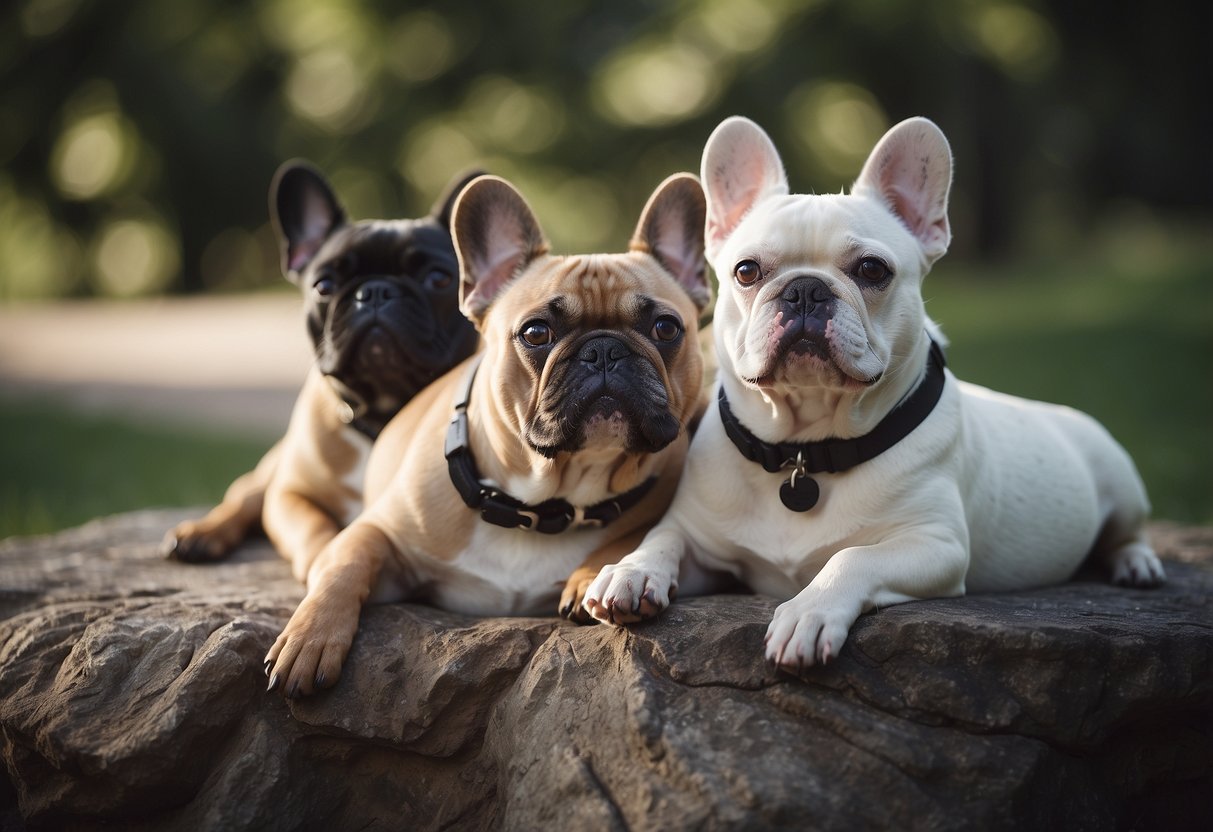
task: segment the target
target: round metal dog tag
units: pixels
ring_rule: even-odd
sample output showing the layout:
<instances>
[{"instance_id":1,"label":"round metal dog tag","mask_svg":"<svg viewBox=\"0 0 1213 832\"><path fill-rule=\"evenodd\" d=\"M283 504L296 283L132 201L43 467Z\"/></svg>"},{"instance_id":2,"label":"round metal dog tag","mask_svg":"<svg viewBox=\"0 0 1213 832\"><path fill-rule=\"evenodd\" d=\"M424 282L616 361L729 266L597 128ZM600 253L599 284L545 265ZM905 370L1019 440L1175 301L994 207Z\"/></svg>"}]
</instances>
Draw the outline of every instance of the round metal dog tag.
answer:
<instances>
[{"instance_id":1,"label":"round metal dog tag","mask_svg":"<svg viewBox=\"0 0 1213 832\"><path fill-rule=\"evenodd\" d=\"M820 494L819 486L811 477L800 475L791 478L783 483L780 489L780 498L785 507L796 512L803 512L812 508L818 501Z\"/></svg>"}]
</instances>

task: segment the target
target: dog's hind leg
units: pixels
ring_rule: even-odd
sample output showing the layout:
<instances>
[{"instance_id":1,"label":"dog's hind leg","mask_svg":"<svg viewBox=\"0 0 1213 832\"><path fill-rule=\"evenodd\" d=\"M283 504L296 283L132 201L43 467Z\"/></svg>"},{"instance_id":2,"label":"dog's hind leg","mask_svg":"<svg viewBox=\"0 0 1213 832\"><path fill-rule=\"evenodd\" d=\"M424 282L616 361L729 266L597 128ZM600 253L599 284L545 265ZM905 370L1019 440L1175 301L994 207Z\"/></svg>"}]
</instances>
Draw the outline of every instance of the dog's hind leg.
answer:
<instances>
[{"instance_id":1,"label":"dog's hind leg","mask_svg":"<svg viewBox=\"0 0 1213 832\"><path fill-rule=\"evenodd\" d=\"M1144 527L1144 512L1126 510L1121 506L1112 511L1104 525L1095 548L1095 557L1106 564L1110 571L1112 580L1116 585L1139 587L1155 587L1165 582L1165 572L1162 564L1150 545Z\"/></svg>"},{"instance_id":2,"label":"dog's hind leg","mask_svg":"<svg viewBox=\"0 0 1213 832\"><path fill-rule=\"evenodd\" d=\"M1114 583L1125 586L1153 587L1165 582L1165 572L1160 561L1150 545L1144 526L1150 510L1145 488L1128 454L1117 445L1111 450L1107 450L1096 459L1096 480L1102 512L1105 518L1094 548L1095 558L1106 563Z\"/></svg>"}]
</instances>

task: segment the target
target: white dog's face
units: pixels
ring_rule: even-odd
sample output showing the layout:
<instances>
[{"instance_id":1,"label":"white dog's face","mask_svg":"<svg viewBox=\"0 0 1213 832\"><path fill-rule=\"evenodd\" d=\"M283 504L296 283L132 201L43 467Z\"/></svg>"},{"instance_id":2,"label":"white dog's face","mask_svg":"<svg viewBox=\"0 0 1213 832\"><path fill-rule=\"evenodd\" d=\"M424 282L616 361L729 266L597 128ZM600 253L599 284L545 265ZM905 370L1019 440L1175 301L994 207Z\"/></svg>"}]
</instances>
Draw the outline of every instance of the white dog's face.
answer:
<instances>
[{"instance_id":1,"label":"white dog's face","mask_svg":"<svg viewBox=\"0 0 1213 832\"><path fill-rule=\"evenodd\" d=\"M790 195L778 153L762 129L745 119L734 117L717 128L704 151L703 178L708 195L708 253L721 285L714 320L720 361L732 364L732 373L749 386L766 389L818 387L842 391L869 388L894 371L921 334L926 318L921 296L921 280L932 262L945 252L949 236L946 206L952 156L940 131L927 120L915 119L893 128L872 153L851 195Z\"/></svg>"}]
</instances>

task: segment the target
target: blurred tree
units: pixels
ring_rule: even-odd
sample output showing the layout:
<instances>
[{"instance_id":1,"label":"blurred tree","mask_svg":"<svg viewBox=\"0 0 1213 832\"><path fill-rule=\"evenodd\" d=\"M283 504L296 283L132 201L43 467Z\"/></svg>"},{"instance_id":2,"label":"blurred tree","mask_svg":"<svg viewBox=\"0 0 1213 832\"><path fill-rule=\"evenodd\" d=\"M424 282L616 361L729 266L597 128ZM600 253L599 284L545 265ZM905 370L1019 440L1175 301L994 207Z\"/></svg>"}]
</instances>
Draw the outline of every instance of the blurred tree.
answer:
<instances>
[{"instance_id":1,"label":"blurred tree","mask_svg":"<svg viewBox=\"0 0 1213 832\"><path fill-rule=\"evenodd\" d=\"M1210 63L1213 6L1195 1L1117 11L1092 0L1046 3L1041 0L622 0L606 5L582 0L451 0L407 5L347 0L135 0L119 4L82 0L21 0L0 10L0 296L128 294L244 287L277 281L275 248L266 224L265 192L275 166L293 156L309 157L330 173L354 215L417 215L456 171L478 163L515 180L533 202L558 250L621 247L650 188L670 171L696 168L703 141L722 116L744 112L765 126L783 149L793 183L800 190L834 191L851 181L871 144L894 120L921 113L938 121L953 142L959 170L953 212L958 251L998 257L1032 245L1065 246L1087 232L1109 206L1128 200L1208 218L1213 208L1213 70Z\"/></svg>"}]
</instances>

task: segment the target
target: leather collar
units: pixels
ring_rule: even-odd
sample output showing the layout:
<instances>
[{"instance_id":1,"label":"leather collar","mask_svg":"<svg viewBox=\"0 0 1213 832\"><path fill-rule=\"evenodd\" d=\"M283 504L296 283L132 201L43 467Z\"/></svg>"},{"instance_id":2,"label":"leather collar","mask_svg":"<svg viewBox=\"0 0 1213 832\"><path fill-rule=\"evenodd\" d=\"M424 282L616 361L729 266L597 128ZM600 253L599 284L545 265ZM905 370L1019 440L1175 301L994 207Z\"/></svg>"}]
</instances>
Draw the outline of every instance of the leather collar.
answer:
<instances>
[{"instance_id":1,"label":"leather collar","mask_svg":"<svg viewBox=\"0 0 1213 832\"><path fill-rule=\"evenodd\" d=\"M572 528L605 526L615 520L641 500L656 483L656 477L649 478L636 487L616 497L588 507L576 507L560 497L535 505L529 505L480 480L470 448L467 410L474 378L483 356L476 356L471 363L465 381L456 394L453 415L447 431L444 450L452 483L467 506L478 511L484 521L506 528L516 528L548 534L557 534Z\"/></svg>"},{"instance_id":2,"label":"leather collar","mask_svg":"<svg viewBox=\"0 0 1213 832\"><path fill-rule=\"evenodd\" d=\"M718 395L719 410L726 434L742 455L772 473L792 469L792 474L781 488L780 498L791 511L806 511L816 504L819 492L816 482L806 475L813 473L837 473L846 471L878 456L905 438L927 418L940 399L946 381L944 353L937 343L931 338L925 376L916 389L895 408L869 433L852 439L831 439L801 443L768 443L753 435L731 411L723 386Z\"/></svg>"}]
</instances>

